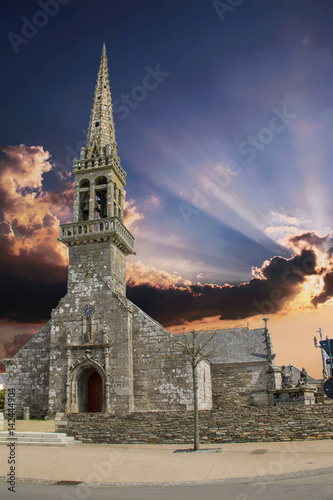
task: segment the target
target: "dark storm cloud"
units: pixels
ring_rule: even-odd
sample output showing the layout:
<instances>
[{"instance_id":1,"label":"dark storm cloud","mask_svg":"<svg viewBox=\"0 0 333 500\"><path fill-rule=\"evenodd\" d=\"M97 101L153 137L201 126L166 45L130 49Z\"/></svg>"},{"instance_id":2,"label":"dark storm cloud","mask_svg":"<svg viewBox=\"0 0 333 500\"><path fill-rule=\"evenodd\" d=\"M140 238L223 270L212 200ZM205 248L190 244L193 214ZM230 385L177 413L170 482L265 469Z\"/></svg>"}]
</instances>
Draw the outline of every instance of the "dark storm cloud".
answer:
<instances>
[{"instance_id":1,"label":"dark storm cloud","mask_svg":"<svg viewBox=\"0 0 333 500\"><path fill-rule=\"evenodd\" d=\"M61 284L67 281L67 266L59 264L58 262L45 259L45 255L41 247L40 251L29 252L29 249L21 249L19 255L11 253L11 247L8 239L4 237L3 233L8 229L5 223L0 224L0 275L3 276L1 283L1 290L12 279L18 278L24 280L30 280L32 289L35 285L35 281L40 282L54 284Z\"/></svg>"},{"instance_id":2,"label":"dark storm cloud","mask_svg":"<svg viewBox=\"0 0 333 500\"><path fill-rule=\"evenodd\" d=\"M329 271L331 272L327 272L323 279L324 281L324 285L321 293L312 299L312 303L316 306L321 303L325 303L328 300L333 297L333 271Z\"/></svg>"},{"instance_id":3,"label":"dark storm cloud","mask_svg":"<svg viewBox=\"0 0 333 500\"><path fill-rule=\"evenodd\" d=\"M262 279L256 278L247 283L243 283L237 286L207 284L203 285L199 284L183 287L158 288L147 284L127 287L127 296L147 313L166 326L179 324L185 321L192 321L214 316L220 315L221 319L239 319L253 316L257 314L271 314L281 311L286 303L294 298L298 293L300 284L305 280L307 276L315 274L316 258L314 252L310 250L303 250L301 255L286 259L279 257L275 257L261 268ZM21 276L14 276L2 270L0 277L2 285L0 293L0 318L12 320L23 323L28 322L36 322L49 319L52 308L56 307L59 301L66 294L66 276L61 283L45 283L41 274L39 280L26 279Z\"/></svg>"},{"instance_id":4,"label":"dark storm cloud","mask_svg":"<svg viewBox=\"0 0 333 500\"><path fill-rule=\"evenodd\" d=\"M281 311L286 303L294 298L299 291L300 286L309 275L316 274L316 256L312 250L303 250L301 254L288 259L280 257L275 257L260 269L262 278L254 278L249 282L234 286L226 285L222 286L207 284L203 285L199 284L183 287L156 288L149 285L127 286L127 297L146 312L165 326L180 324L186 321L193 321L218 315L224 320L231 319L241 319L260 314L271 314Z\"/></svg>"},{"instance_id":5,"label":"dark storm cloud","mask_svg":"<svg viewBox=\"0 0 333 500\"><path fill-rule=\"evenodd\" d=\"M72 211L73 197L73 184L67 182L63 187L63 191L46 192L43 188L43 176L51 171L52 167L49 161L49 153L39 146L27 146L22 144L18 146L8 146L3 148L5 155L0 161L0 208L1 212L0 233L0 274L3 275L2 282L2 290L5 295L8 288L12 288L10 273L15 279L32 280L31 289L36 288L34 282L38 281L42 283L61 284L66 280L67 272L67 252L65 248L57 239L59 235L59 222L68 218ZM18 296L21 290L17 290Z\"/></svg>"},{"instance_id":6,"label":"dark storm cloud","mask_svg":"<svg viewBox=\"0 0 333 500\"><path fill-rule=\"evenodd\" d=\"M2 272L0 272L1 287L0 290L0 319L6 319L22 323L45 321L49 319L52 308L56 307L59 301L66 293L66 279L62 282L53 284L35 280L34 281Z\"/></svg>"},{"instance_id":7,"label":"dark storm cloud","mask_svg":"<svg viewBox=\"0 0 333 500\"><path fill-rule=\"evenodd\" d=\"M290 242L295 244L297 245L302 242L308 243L310 247L316 247L320 249L322 249L326 248L328 244L332 244L332 236L329 234L323 237L320 237L319 235L312 231L313 232L309 232L298 235L291 236L289 239Z\"/></svg>"},{"instance_id":8,"label":"dark storm cloud","mask_svg":"<svg viewBox=\"0 0 333 500\"><path fill-rule=\"evenodd\" d=\"M300 248L305 243L313 248L317 248L323 252L326 252L327 258L327 264L317 271L317 273L323 276L323 286L321 292L316 296L312 298L311 302L316 308L318 304L324 303L333 297L333 277L332 264L331 260L333 255L332 239L332 235L328 234L322 237L313 231L289 237L289 242Z\"/></svg>"}]
</instances>

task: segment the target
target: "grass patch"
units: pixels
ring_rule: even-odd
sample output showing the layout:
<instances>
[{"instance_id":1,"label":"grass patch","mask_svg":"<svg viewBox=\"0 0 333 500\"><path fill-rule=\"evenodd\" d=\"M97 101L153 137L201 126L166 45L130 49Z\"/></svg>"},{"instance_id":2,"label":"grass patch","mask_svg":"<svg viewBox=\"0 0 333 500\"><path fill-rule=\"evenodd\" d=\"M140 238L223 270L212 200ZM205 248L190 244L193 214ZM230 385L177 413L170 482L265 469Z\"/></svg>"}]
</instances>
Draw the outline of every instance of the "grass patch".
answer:
<instances>
[{"instance_id":1,"label":"grass patch","mask_svg":"<svg viewBox=\"0 0 333 500\"><path fill-rule=\"evenodd\" d=\"M55 432L55 420L15 420L15 430L18 432ZM8 422L9 421L5 420L4 425L4 430L7 431L8 429Z\"/></svg>"}]
</instances>

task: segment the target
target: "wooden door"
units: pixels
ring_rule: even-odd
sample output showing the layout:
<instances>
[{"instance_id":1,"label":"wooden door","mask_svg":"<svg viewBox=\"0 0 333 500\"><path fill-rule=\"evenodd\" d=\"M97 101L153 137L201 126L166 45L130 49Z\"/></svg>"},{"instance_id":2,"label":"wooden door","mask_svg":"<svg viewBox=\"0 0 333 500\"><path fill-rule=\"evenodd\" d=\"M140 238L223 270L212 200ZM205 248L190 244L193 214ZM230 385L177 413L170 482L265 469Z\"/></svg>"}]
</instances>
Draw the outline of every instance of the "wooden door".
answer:
<instances>
[{"instance_id":1,"label":"wooden door","mask_svg":"<svg viewBox=\"0 0 333 500\"><path fill-rule=\"evenodd\" d=\"M94 371L90 376L88 380L88 405L87 412L101 412L103 403L103 384L102 379L98 372Z\"/></svg>"}]
</instances>

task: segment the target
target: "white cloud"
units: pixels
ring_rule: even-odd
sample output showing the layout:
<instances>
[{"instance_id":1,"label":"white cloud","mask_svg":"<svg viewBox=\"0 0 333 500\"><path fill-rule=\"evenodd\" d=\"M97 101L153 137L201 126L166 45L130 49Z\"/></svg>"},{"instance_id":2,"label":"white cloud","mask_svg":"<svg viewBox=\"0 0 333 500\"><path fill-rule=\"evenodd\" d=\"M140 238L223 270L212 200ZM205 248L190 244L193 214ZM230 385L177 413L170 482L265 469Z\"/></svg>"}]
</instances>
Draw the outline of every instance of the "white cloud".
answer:
<instances>
[{"instance_id":1,"label":"white cloud","mask_svg":"<svg viewBox=\"0 0 333 500\"><path fill-rule=\"evenodd\" d=\"M285 246L286 237L293 235L300 235L308 231L312 231L314 228L314 224L312 220L307 218L304 212L300 211L298 208L293 211L271 211L268 219L270 223L265 230L266 235L281 245Z\"/></svg>"}]
</instances>

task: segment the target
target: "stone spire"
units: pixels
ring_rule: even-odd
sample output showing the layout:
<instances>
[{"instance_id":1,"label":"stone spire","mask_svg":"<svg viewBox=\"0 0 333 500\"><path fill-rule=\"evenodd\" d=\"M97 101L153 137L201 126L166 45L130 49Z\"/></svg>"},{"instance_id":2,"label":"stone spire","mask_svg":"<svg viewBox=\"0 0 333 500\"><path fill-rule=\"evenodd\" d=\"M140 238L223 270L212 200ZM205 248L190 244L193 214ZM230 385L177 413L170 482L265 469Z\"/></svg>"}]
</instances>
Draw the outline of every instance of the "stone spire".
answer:
<instances>
[{"instance_id":1,"label":"stone spire","mask_svg":"<svg viewBox=\"0 0 333 500\"><path fill-rule=\"evenodd\" d=\"M113 116L111 95L109 83L109 78L105 43L104 42L95 91L93 105L91 113L86 145L85 152L85 158L88 159L105 154L104 148L108 147L108 154L117 157L116 143Z\"/></svg>"},{"instance_id":2,"label":"stone spire","mask_svg":"<svg viewBox=\"0 0 333 500\"><path fill-rule=\"evenodd\" d=\"M84 260L84 266L91 262L99 268L103 265L103 278L113 290L124 296L126 292L126 255L134 253L134 238L123 224L124 202L124 190L126 183L126 173L120 165L120 160L117 154L110 88L108 74L106 50L104 43L99 69L91 114L86 146L81 148L80 159L73 158L73 171L75 179L74 190L73 223L61 225L61 234L59 240L70 248L69 257L70 269L76 269L80 254ZM69 272L68 290L74 283ZM105 250L105 260L100 256Z\"/></svg>"}]
</instances>

